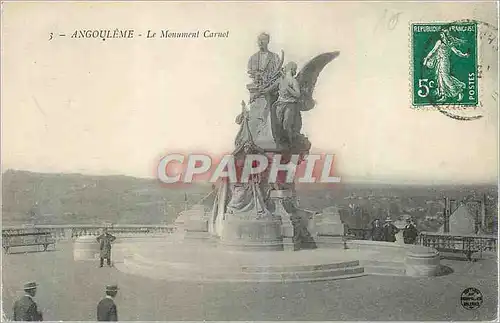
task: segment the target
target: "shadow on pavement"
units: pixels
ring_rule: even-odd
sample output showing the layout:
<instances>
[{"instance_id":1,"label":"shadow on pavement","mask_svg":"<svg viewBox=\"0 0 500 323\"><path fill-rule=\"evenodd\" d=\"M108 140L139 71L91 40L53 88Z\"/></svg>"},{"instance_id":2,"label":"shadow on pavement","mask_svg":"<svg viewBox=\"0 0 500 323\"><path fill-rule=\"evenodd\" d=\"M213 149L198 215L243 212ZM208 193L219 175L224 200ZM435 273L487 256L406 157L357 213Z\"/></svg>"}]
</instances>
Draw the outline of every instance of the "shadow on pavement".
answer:
<instances>
[{"instance_id":1,"label":"shadow on pavement","mask_svg":"<svg viewBox=\"0 0 500 323\"><path fill-rule=\"evenodd\" d=\"M448 275L453 273L454 271L451 267L444 265L440 265L439 271L437 275L435 276L443 276Z\"/></svg>"}]
</instances>

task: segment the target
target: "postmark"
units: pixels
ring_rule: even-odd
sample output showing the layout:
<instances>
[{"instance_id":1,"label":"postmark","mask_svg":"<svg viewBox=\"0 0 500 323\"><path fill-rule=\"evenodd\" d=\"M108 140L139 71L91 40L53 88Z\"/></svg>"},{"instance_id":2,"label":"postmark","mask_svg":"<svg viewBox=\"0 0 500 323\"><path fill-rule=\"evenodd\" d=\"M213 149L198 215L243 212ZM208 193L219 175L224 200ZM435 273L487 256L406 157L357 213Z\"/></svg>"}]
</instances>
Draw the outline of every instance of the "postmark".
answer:
<instances>
[{"instance_id":1,"label":"postmark","mask_svg":"<svg viewBox=\"0 0 500 323\"><path fill-rule=\"evenodd\" d=\"M483 296L480 290L476 288L472 287L468 287L470 288L467 288L461 293L460 300L462 307L468 310L475 310L481 307L483 302Z\"/></svg>"},{"instance_id":2,"label":"postmark","mask_svg":"<svg viewBox=\"0 0 500 323\"><path fill-rule=\"evenodd\" d=\"M477 72L478 68L477 22L457 22L455 23L420 23L411 25L412 51L412 103L413 107L445 106L452 105L466 107L477 107L479 103L478 78Z\"/></svg>"}]
</instances>

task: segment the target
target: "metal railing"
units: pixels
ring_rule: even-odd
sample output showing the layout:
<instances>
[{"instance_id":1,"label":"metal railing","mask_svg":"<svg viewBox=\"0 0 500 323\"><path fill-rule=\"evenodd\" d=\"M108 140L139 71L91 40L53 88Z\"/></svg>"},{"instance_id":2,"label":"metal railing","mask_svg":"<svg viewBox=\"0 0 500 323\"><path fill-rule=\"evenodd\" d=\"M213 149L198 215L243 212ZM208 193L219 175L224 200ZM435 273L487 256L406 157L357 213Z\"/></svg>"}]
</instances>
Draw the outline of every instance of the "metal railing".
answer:
<instances>
[{"instance_id":1,"label":"metal railing","mask_svg":"<svg viewBox=\"0 0 500 323\"><path fill-rule=\"evenodd\" d=\"M434 248L438 250L440 249L444 250L446 249L484 251L489 251L496 252L497 248L497 236L481 235L461 235L441 233L420 232L419 239L420 244L426 246Z\"/></svg>"},{"instance_id":2,"label":"metal railing","mask_svg":"<svg viewBox=\"0 0 500 323\"><path fill-rule=\"evenodd\" d=\"M497 252L497 236L489 235L460 235L445 233L439 233L421 232L418 238L419 240L419 244L428 247L430 247L442 252L463 253L470 261L473 253L480 252L482 257L482 252Z\"/></svg>"}]
</instances>

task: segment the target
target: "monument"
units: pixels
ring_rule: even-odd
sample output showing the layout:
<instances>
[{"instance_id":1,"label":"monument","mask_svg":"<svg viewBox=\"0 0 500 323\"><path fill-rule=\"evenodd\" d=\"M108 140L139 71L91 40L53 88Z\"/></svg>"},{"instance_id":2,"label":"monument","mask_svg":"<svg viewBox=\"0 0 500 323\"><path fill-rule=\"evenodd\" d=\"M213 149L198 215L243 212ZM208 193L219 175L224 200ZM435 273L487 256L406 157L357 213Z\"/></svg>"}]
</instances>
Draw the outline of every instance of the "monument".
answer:
<instances>
[{"instance_id":1,"label":"monument","mask_svg":"<svg viewBox=\"0 0 500 323\"><path fill-rule=\"evenodd\" d=\"M319 75L326 65L339 55L339 51L320 54L312 59L297 73L297 64L293 62L284 63L285 59L283 50L280 56L268 50L270 36L264 33L258 36L259 51L251 56L248 63L248 73L252 82L246 86L250 94L248 104L242 101L242 111L236 118L236 123L240 125L240 131L236 134L234 156L240 173L246 156L250 154L261 154L272 160L274 156L280 155L282 163L294 162L299 164L303 156L308 154L311 145L308 139L300 132L302 125L301 112L313 109L315 104L312 95ZM269 171L255 176L251 176L247 182L230 183L226 181L221 184L209 224L210 234L219 239L222 245L245 249L284 250L283 238L292 238L293 249L300 249L305 239L308 244L311 239L304 228L301 213L297 206L294 184L282 180L286 174L280 174L276 183L267 183ZM300 156L299 160L291 160L294 154Z\"/></svg>"},{"instance_id":2,"label":"monument","mask_svg":"<svg viewBox=\"0 0 500 323\"><path fill-rule=\"evenodd\" d=\"M306 63L299 72L296 62L285 62L285 54L281 50L281 56L268 50L270 36L264 33L258 36L259 51L251 56L247 66L251 82L247 86L249 94L248 102L242 101L240 114L236 116L236 122L240 127L235 139L232 155L236 179L225 177L213 191L215 197L210 211L199 203L181 213L176 221L177 231L161 241L124 243L121 248L127 252L123 262L116 265L119 270L156 279L184 281L244 282L275 282L312 281L359 277L371 273L405 275L407 266L411 275L436 275L439 268L439 256L431 247L412 252L409 263L405 261L409 246L385 242L348 240L337 207L330 207L318 212L302 209L299 205L293 178L287 178L287 166L296 166L305 161L311 147L308 138L301 133L302 124L301 113L314 109L313 92L320 74L326 66L338 56L340 52L329 52L318 55ZM246 174L246 169L260 166L247 156L261 156L261 161L270 161L282 167Z\"/></svg>"}]
</instances>

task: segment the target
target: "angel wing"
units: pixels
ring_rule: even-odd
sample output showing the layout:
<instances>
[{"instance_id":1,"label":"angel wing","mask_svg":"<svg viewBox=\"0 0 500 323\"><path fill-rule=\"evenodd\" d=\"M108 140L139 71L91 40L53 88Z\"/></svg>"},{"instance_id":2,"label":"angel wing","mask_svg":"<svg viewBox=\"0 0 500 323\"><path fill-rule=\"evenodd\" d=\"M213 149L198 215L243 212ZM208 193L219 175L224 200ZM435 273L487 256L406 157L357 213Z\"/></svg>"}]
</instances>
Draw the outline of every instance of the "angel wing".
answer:
<instances>
[{"instance_id":1,"label":"angel wing","mask_svg":"<svg viewBox=\"0 0 500 323\"><path fill-rule=\"evenodd\" d=\"M308 62L301 70L298 74L296 78L299 84L300 89L301 93L301 98L299 102L299 107L300 111L308 111L315 107L315 102L312 96L319 74L323 70L325 66L338 56L341 52L336 51L334 52L329 52L321 54L315 57Z\"/></svg>"}]
</instances>

